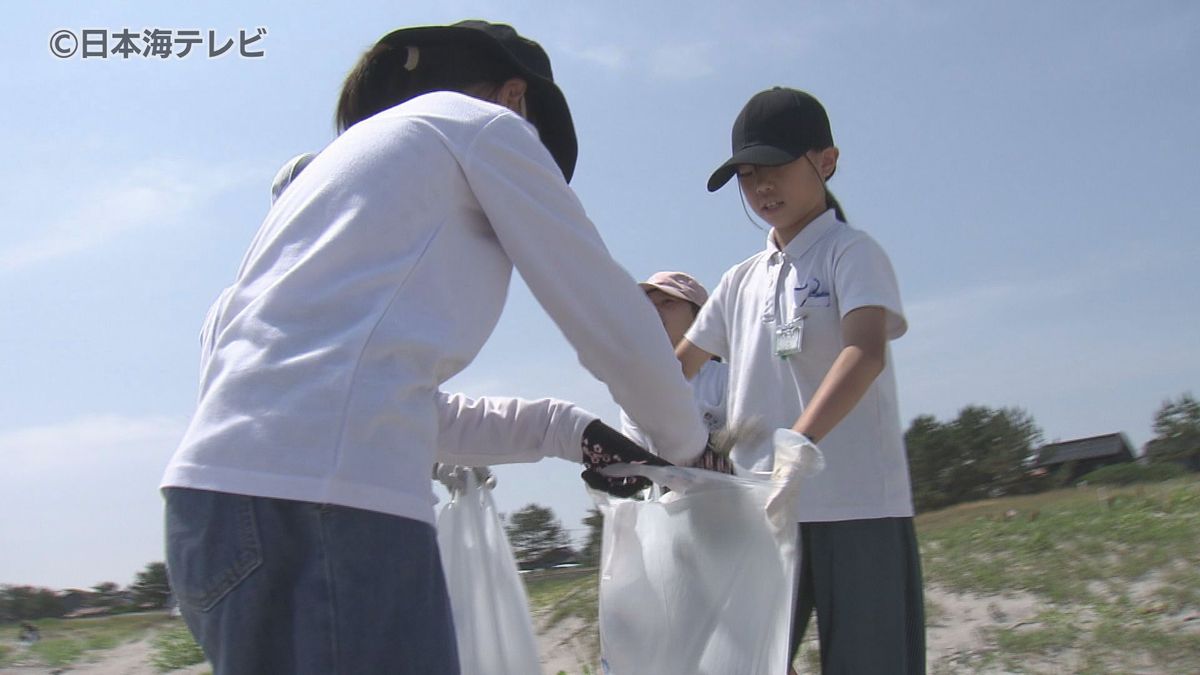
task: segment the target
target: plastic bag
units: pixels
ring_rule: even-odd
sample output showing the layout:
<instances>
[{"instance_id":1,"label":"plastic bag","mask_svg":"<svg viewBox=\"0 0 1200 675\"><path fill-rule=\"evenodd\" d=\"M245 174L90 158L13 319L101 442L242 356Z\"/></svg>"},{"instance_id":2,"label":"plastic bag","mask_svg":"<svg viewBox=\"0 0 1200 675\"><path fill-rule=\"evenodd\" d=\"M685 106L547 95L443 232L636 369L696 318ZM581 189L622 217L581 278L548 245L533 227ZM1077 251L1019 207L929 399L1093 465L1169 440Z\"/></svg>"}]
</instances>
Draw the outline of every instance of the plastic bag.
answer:
<instances>
[{"instance_id":1,"label":"plastic bag","mask_svg":"<svg viewBox=\"0 0 1200 675\"><path fill-rule=\"evenodd\" d=\"M766 504L781 489L778 481L742 478L699 469L624 465L605 472L642 475L672 491L645 501L621 500L593 491L593 497L605 517L599 598L602 667L609 675L783 675L787 672L797 544L795 523L767 517Z\"/></svg>"},{"instance_id":2,"label":"plastic bag","mask_svg":"<svg viewBox=\"0 0 1200 675\"><path fill-rule=\"evenodd\" d=\"M524 587L487 483L481 485L474 470L458 470L450 487L451 499L442 509L438 518L438 540L454 617L462 675L529 675L542 672Z\"/></svg>"}]
</instances>

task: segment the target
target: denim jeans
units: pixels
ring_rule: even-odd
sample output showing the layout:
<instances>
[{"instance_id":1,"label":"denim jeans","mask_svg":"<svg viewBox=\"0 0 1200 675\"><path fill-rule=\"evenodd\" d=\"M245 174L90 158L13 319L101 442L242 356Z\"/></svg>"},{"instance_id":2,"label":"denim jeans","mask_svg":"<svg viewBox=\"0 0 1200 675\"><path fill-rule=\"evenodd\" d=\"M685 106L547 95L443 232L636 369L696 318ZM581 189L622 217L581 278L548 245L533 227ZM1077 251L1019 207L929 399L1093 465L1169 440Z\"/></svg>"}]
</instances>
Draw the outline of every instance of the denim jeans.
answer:
<instances>
[{"instance_id":1,"label":"denim jeans","mask_svg":"<svg viewBox=\"0 0 1200 675\"><path fill-rule=\"evenodd\" d=\"M171 584L185 619L213 667L214 675L283 673L457 675L459 671L455 634L434 528L425 522L346 507L178 488L165 489L167 560Z\"/></svg>"}]
</instances>

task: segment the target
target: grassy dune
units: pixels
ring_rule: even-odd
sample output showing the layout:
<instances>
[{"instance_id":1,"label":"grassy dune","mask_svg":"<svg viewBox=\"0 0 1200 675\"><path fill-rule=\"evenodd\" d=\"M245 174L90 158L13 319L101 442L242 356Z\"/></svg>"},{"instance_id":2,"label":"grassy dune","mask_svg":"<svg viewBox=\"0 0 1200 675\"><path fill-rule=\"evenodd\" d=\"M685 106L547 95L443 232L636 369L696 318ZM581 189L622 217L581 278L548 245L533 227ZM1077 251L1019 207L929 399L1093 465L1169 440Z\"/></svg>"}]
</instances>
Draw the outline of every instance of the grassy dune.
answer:
<instances>
[{"instance_id":1,"label":"grassy dune","mask_svg":"<svg viewBox=\"0 0 1200 675\"><path fill-rule=\"evenodd\" d=\"M960 640L964 643L945 654L930 650L930 672L1091 673L1136 672L1167 673L1200 672L1200 478L1192 477L1162 483L1116 488L1082 488L969 503L917 517L928 596L926 609L931 631L954 628L960 609L940 606L937 598L949 595L965 604L978 606L989 619ZM531 608L550 617L545 626L573 617L585 619L594 635L597 589L595 570L570 575L527 578ZM809 640L801 654L802 665L820 667L814 644ZM1032 607L1023 615L1013 614L1013 604Z\"/></svg>"},{"instance_id":2,"label":"grassy dune","mask_svg":"<svg viewBox=\"0 0 1200 675\"><path fill-rule=\"evenodd\" d=\"M1160 483L1118 488L1074 489L960 505L917 517L927 591L927 621L931 638L929 670L933 673L1167 673L1200 672L1200 476ZM163 671L199 662L201 655L180 621L160 612L99 618L37 621L43 640L28 648L17 643L18 625L0 625L0 665L61 667L102 658L106 649L154 636L150 662ZM531 608L543 633L569 626L583 662L597 663L597 570L584 568L530 574L525 577ZM819 666L811 640L801 654L802 666ZM957 628L955 640L941 639ZM977 622L964 631L969 615Z\"/></svg>"},{"instance_id":3,"label":"grassy dune","mask_svg":"<svg viewBox=\"0 0 1200 675\"><path fill-rule=\"evenodd\" d=\"M180 623L167 617L164 611L103 617L70 619L46 619L30 622L38 627L42 639L26 648L18 643L19 624L7 624L0 626L0 665L21 665L61 667L102 658L104 652L125 643L136 641L157 633L166 626Z\"/></svg>"},{"instance_id":4,"label":"grassy dune","mask_svg":"<svg viewBox=\"0 0 1200 675\"><path fill-rule=\"evenodd\" d=\"M1037 614L1010 625L1002 623L983 631L983 645L936 665L944 672L978 671L1110 673L1115 672L1200 672L1200 480L1190 478L1124 488L1084 488L962 505L917 518L927 583L951 591L984 597L1024 594L1037 599Z\"/></svg>"}]
</instances>

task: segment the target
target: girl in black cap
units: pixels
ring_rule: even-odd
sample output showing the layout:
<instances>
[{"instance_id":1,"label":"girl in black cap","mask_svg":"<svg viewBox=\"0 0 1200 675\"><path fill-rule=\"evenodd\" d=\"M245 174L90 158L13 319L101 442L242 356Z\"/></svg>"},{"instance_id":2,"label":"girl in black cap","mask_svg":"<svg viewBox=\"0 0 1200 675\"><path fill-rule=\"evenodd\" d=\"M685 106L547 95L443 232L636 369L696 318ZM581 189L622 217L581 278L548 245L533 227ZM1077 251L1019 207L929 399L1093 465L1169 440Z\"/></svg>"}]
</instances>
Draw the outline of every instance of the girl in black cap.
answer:
<instances>
[{"instance_id":1,"label":"girl in black cap","mask_svg":"<svg viewBox=\"0 0 1200 675\"><path fill-rule=\"evenodd\" d=\"M736 444L731 455L737 464L750 470L771 471L785 484L783 503L790 502L799 530L801 552L791 654L795 653L814 608L817 613L822 667L824 673L916 673L925 671L922 586L910 488L888 344L907 330L895 276L886 254L868 234L851 227L825 184L837 168L838 155L824 108L808 93L777 87L752 96L733 124L733 155L712 174L707 187L714 192L736 175L747 207L772 227L764 250L727 271L676 351L689 377L715 354L729 362L728 423L733 428L762 420L776 429L772 443ZM815 476L799 476L795 466L774 465L774 456L796 456L795 447L821 443L827 467Z\"/></svg>"},{"instance_id":2,"label":"girl in black cap","mask_svg":"<svg viewBox=\"0 0 1200 675\"><path fill-rule=\"evenodd\" d=\"M496 398L478 402L440 392L438 387L472 361L498 321L514 266L592 371L669 459L684 462L700 454L706 433L655 316L633 279L614 262L567 184L575 167L576 141L569 110L542 49L507 26L470 20L451 26L408 28L388 34L363 55L346 79L336 110L340 136L313 158L290 164L277 180L277 199L263 222L232 285L219 295L202 330L201 388L196 413L164 477L169 571L182 612L217 673L458 673L455 638L436 542L430 470L436 460L464 466L535 460L551 455L589 464L589 483L622 491L631 487L592 470L615 460L607 441L618 436L592 416L566 403ZM622 447L624 460L644 450Z\"/></svg>"}]
</instances>

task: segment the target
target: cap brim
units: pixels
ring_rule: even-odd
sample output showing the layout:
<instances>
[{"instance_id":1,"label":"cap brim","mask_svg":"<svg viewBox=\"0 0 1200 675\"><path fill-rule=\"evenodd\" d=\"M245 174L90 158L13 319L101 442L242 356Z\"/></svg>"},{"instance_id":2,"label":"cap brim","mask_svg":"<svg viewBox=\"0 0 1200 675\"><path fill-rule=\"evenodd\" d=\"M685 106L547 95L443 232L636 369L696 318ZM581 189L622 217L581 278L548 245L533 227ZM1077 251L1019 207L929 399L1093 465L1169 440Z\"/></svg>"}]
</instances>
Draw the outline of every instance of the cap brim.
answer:
<instances>
[{"instance_id":1,"label":"cap brim","mask_svg":"<svg viewBox=\"0 0 1200 675\"><path fill-rule=\"evenodd\" d=\"M415 45L443 42L462 42L487 45L505 56L522 74L529 86L529 100L532 122L539 132L539 137L561 170L566 181L570 181L574 173L578 152L577 139L571 114L564 95L553 81L529 69L507 50L503 44L485 32L472 28L456 26L422 26L396 30L383 37L380 42Z\"/></svg>"},{"instance_id":2,"label":"cap brim","mask_svg":"<svg viewBox=\"0 0 1200 675\"><path fill-rule=\"evenodd\" d=\"M694 301L675 289L663 286L650 282L639 282L638 285L644 290L657 290L673 298L687 302L699 307Z\"/></svg>"},{"instance_id":3,"label":"cap brim","mask_svg":"<svg viewBox=\"0 0 1200 675\"><path fill-rule=\"evenodd\" d=\"M774 166L790 163L798 157L777 147L762 145L756 145L739 149L733 156L719 167L710 177L707 184L708 192L715 192L725 185L735 173L738 165L749 164L753 165Z\"/></svg>"}]
</instances>

